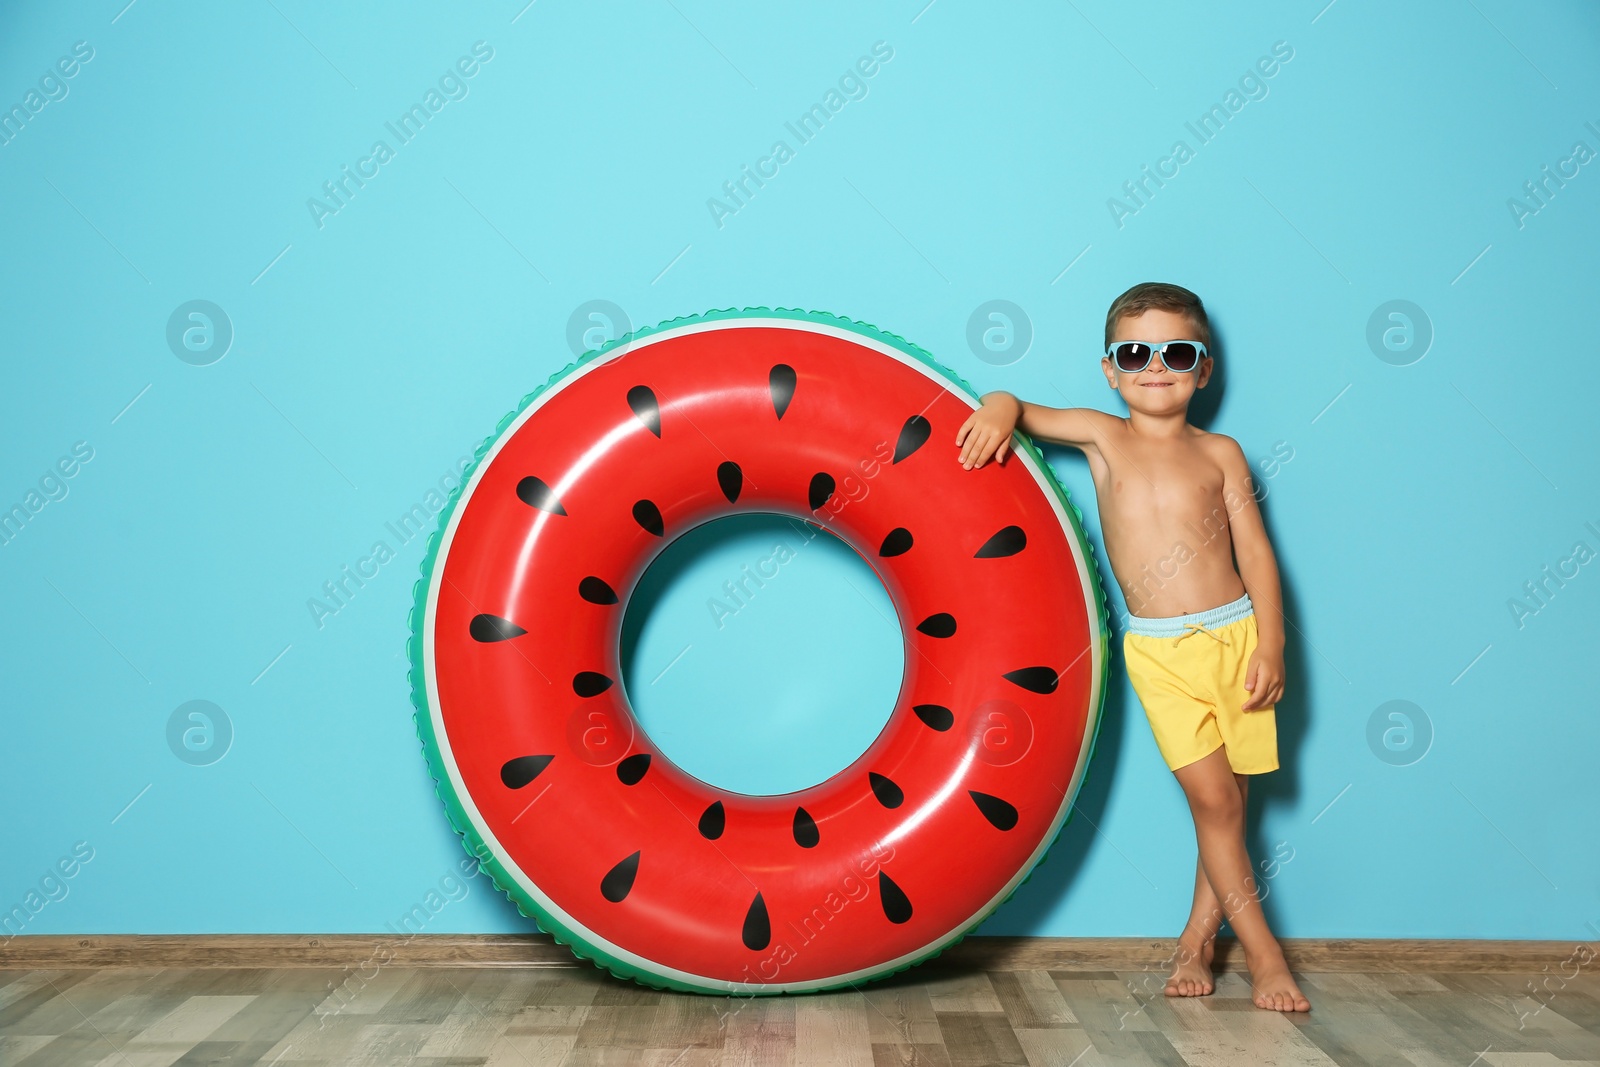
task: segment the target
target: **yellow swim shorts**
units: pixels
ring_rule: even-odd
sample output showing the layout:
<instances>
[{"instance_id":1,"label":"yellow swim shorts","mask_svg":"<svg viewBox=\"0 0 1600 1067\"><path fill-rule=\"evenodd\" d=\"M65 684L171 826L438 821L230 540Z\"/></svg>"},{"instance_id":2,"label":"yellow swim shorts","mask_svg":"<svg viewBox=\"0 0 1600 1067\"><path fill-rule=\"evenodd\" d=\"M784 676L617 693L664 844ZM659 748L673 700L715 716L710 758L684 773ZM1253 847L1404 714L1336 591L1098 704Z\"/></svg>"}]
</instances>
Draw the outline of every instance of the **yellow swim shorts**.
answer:
<instances>
[{"instance_id":1,"label":"yellow swim shorts","mask_svg":"<svg viewBox=\"0 0 1600 1067\"><path fill-rule=\"evenodd\" d=\"M1238 774L1260 774L1279 768L1274 705L1247 711L1240 708L1251 695L1244 687L1248 663L1258 644L1256 619L1247 593L1234 602L1200 612L1163 618L1128 616L1128 628L1123 637L1123 653L1131 683L1144 708L1158 746L1170 769L1176 770L1224 747L1230 766Z\"/></svg>"}]
</instances>

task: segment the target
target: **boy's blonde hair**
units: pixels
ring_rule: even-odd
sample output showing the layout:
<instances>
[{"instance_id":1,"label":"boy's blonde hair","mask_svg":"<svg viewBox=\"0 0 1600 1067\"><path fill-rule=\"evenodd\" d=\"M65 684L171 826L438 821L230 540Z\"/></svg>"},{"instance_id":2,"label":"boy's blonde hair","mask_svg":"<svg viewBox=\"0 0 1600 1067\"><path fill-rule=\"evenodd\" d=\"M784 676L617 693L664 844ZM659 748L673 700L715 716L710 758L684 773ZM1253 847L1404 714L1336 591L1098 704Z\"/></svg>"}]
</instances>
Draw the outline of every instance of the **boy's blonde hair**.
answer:
<instances>
[{"instance_id":1,"label":"boy's blonde hair","mask_svg":"<svg viewBox=\"0 0 1600 1067\"><path fill-rule=\"evenodd\" d=\"M1195 338L1211 348L1211 334L1208 317L1200 298L1188 289L1169 283L1146 282L1135 285L1116 298L1108 311L1105 328L1105 346L1110 347L1117 323L1122 317L1139 315L1148 310L1157 309L1186 315L1196 327L1197 334Z\"/></svg>"}]
</instances>

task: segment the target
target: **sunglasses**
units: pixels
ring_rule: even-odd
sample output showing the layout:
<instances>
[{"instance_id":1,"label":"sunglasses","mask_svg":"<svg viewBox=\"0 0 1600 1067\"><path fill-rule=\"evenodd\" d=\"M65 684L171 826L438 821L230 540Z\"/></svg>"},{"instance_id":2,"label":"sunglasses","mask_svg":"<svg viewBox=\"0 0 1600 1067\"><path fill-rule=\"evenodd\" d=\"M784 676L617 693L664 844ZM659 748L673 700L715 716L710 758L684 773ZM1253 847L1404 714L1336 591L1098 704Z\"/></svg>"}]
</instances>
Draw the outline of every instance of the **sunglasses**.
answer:
<instances>
[{"instance_id":1,"label":"sunglasses","mask_svg":"<svg viewBox=\"0 0 1600 1067\"><path fill-rule=\"evenodd\" d=\"M1115 343L1107 348L1106 356L1111 359L1118 370L1127 373L1136 373L1145 370L1158 351L1166 368L1177 373L1193 372L1207 354L1205 345L1199 341L1187 340L1172 340L1159 345L1138 341L1126 341Z\"/></svg>"}]
</instances>

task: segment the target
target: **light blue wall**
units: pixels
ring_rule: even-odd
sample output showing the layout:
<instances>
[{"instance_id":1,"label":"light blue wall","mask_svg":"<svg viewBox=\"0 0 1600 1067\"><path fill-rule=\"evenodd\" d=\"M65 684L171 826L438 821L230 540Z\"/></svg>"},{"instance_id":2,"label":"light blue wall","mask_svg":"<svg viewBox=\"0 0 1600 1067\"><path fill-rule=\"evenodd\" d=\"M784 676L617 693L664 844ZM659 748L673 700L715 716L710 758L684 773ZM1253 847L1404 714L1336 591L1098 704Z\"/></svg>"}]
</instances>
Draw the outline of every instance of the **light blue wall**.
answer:
<instances>
[{"instance_id":1,"label":"light blue wall","mask_svg":"<svg viewBox=\"0 0 1600 1067\"><path fill-rule=\"evenodd\" d=\"M1282 771L1257 783L1254 847L1280 857L1267 907L1285 936L1595 938L1600 916L1595 658L1600 562L1585 565L1520 625L1507 602L1600 535L1593 328L1600 162L1589 163L1519 224L1507 201L1581 143L1600 152L1600 12L1591 4L1305 2L1234 5L889 3L884 5L538 4L198 3L9 4L0 27L0 105L13 106L81 40L94 54L0 151L6 222L0 265L0 505L17 504L78 441L94 455L0 552L4 697L0 909L10 909L79 841L93 850L27 932L377 931L421 900L463 857L433 794L413 731L402 649L422 545L387 532L523 395L569 361L568 318L587 300L614 300L639 325L711 308L767 304L832 310L902 333L982 389L1117 409L1096 367L1105 305L1133 281L1166 278L1201 292L1224 340L1219 390L1196 418L1261 461L1290 449L1263 502L1291 610ZM1101 744L1076 817L1039 873L983 931L1056 935L1166 935L1182 922L1195 859L1189 819L1116 658ZM306 202L372 145L477 40L494 55L344 208L318 226ZM881 634L871 611L775 597L758 624L790 641ZM168 349L168 317L196 298L224 308L235 334L225 359L198 368ZM234 734L221 761L192 767L168 748L167 720L192 699L222 707ZM784 128L880 40L894 55L811 143L798 147ZM1421 306L1434 336L1421 361L1393 366L1368 345L1368 318L1391 299ZM981 359L967 344L968 316L992 298L1024 308L1034 334L1026 356ZM710 594L689 566L643 631L634 671L648 679L680 648L670 624ZM1369 719L1395 699L1419 706L1433 735L1422 759L1396 767L1369 743ZM1186 129L1278 43L1294 53L1207 145ZM437 931L525 930L511 907L478 880L431 921ZM320 628L306 602L381 538L398 556ZM706 201L782 138L798 150L753 200L718 226ZM1107 202L1183 139L1194 157L1120 226ZM1077 452L1047 451L1080 506L1105 569L1090 480ZM705 572L731 575L754 549L733 536ZM891 657L854 666L848 684L893 684ZM820 579L845 561L820 555L803 563Z\"/></svg>"}]
</instances>

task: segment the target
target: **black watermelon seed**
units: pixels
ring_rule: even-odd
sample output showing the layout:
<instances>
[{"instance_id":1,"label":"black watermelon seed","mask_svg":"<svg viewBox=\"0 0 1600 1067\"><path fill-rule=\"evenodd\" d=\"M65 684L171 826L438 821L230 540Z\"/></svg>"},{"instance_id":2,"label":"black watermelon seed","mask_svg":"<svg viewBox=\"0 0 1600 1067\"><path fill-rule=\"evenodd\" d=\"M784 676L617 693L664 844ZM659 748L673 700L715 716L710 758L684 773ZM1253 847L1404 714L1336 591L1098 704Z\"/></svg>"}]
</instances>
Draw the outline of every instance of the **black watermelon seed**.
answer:
<instances>
[{"instance_id":1,"label":"black watermelon seed","mask_svg":"<svg viewBox=\"0 0 1600 1067\"><path fill-rule=\"evenodd\" d=\"M647 753L638 753L622 760L617 766L617 776L623 784L631 786L636 784L643 778L649 767L652 757Z\"/></svg>"},{"instance_id":2,"label":"black watermelon seed","mask_svg":"<svg viewBox=\"0 0 1600 1067\"><path fill-rule=\"evenodd\" d=\"M1041 694L1049 694L1054 692L1059 682L1059 676L1056 671L1047 666L1032 666L1004 673L1003 677L1024 689Z\"/></svg>"},{"instance_id":3,"label":"black watermelon seed","mask_svg":"<svg viewBox=\"0 0 1600 1067\"><path fill-rule=\"evenodd\" d=\"M503 764L500 772L503 784L512 789L520 789L535 779L549 764L554 757L550 755L529 755L512 759Z\"/></svg>"},{"instance_id":4,"label":"black watermelon seed","mask_svg":"<svg viewBox=\"0 0 1600 1067\"><path fill-rule=\"evenodd\" d=\"M880 548L880 556L885 557L897 556L909 550L914 542L910 531L902 527L896 527L886 536Z\"/></svg>"},{"instance_id":5,"label":"black watermelon seed","mask_svg":"<svg viewBox=\"0 0 1600 1067\"><path fill-rule=\"evenodd\" d=\"M814 511L822 507L835 492L835 481L832 476L824 472L820 472L813 476L809 488L809 506Z\"/></svg>"},{"instance_id":6,"label":"black watermelon seed","mask_svg":"<svg viewBox=\"0 0 1600 1067\"><path fill-rule=\"evenodd\" d=\"M614 590L603 580L595 576L588 576L579 581L579 595L585 600L592 603L602 605L616 604L619 598Z\"/></svg>"},{"instance_id":7,"label":"black watermelon seed","mask_svg":"<svg viewBox=\"0 0 1600 1067\"><path fill-rule=\"evenodd\" d=\"M509 620L502 617L488 614L478 614L470 621L469 632L472 638L480 642L491 643L510 639L523 635L526 631Z\"/></svg>"},{"instance_id":8,"label":"black watermelon seed","mask_svg":"<svg viewBox=\"0 0 1600 1067\"><path fill-rule=\"evenodd\" d=\"M603 878L600 885L600 890L605 899L613 903L618 903L625 899L632 889L637 872L641 855L641 851L637 851L615 865Z\"/></svg>"},{"instance_id":9,"label":"black watermelon seed","mask_svg":"<svg viewBox=\"0 0 1600 1067\"><path fill-rule=\"evenodd\" d=\"M709 840L716 840L721 837L725 829L726 819L724 806L721 801L716 801L706 808L698 821L698 830L703 837Z\"/></svg>"},{"instance_id":10,"label":"black watermelon seed","mask_svg":"<svg viewBox=\"0 0 1600 1067\"><path fill-rule=\"evenodd\" d=\"M790 365L778 364L772 367L769 374L769 390L777 419L782 419L794 395L796 384L796 372Z\"/></svg>"},{"instance_id":11,"label":"black watermelon seed","mask_svg":"<svg viewBox=\"0 0 1600 1067\"><path fill-rule=\"evenodd\" d=\"M1016 525L1009 525L1000 530L988 539L977 551L974 558L995 558L1012 556L1022 551L1026 544L1026 536L1023 529Z\"/></svg>"},{"instance_id":12,"label":"black watermelon seed","mask_svg":"<svg viewBox=\"0 0 1600 1067\"><path fill-rule=\"evenodd\" d=\"M542 480L533 476L526 476L519 481L516 488L517 495L526 505L558 515L567 515L563 506L550 487Z\"/></svg>"},{"instance_id":13,"label":"black watermelon seed","mask_svg":"<svg viewBox=\"0 0 1600 1067\"><path fill-rule=\"evenodd\" d=\"M793 820L793 835L797 844L804 848L813 848L820 842L820 832L812 816L802 807L797 807Z\"/></svg>"},{"instance_id":14,"label":"black watermelon seed","mask_svg":"<svg viewBox=\"0 0 1600 1067\"><path fill-rule=\"evenodd\" d=\"M1016 827L1019 817L1017 809L1009 803L997 797L974 790L969 790L969 795L985 818L1000 831L1008 831Z\"/></svg>"},{"instance_id":15,"label":"black watermelon seed","mask_svg":"<svg viewBox=\"0 0 1600 1067\"><path fill-rule=\"evenodd\" d=\"M606 691L613 683L612 679L602 673L590 671L581 671L574 676L573 687L576 694L581 697L591 697Z\"/></svg>"},{"instance_id":16,"label":"black watermelon seed","mask_svg":"<svg viewBox=\"0 0 1600 1067\"><path fill-rule=\"evenodd\" d=\"M920 632L935 638L948 638L955 634L957 626L954 616L948 613L936 613L928 617L915 627Z\"/></svg>"},{"instance_id":17,"label":"black watermelon seed","mask_svg":"<svg viewBox=\"0 0 1600 1067\"><path fill-rule=\"evenodd\" d=\"M887 874L880 869L879 874L879 886L880 898L885 915L892 923L903 924L912 917L912 906L907 896Z\"/></svg>"},{"instance_id":18,"label":"black watermelon seed","mask_svg":"<svg viewBox=\"0 0 1600 1067\"><path fill-rule=\"evenodd\" d=\"M767 948L771 939L771 930L769 917L762 895L758 892L746 915L742 930L742 939L745 947L753 951L760 951Z\"/></svg>"},{"instance_id":19,"label":"black watermelon seed","mask_svg":"<svg viewBox=\"0 0 1600 1067\"><path fill-rule=\"evenodd\" d=\"M869 772L869 783L874 794L880 803L886 808L893 809L898 807L904 802L904 794L900 787L890 779L874 772Z\"/></svg>"},{"instance_id":20,"label":"black watermelon seed","mask_svg":"<svg viewBox=\"0 0 1600 1067\"><path fill-rule=\"evenodd\" d=\"M910 417L902 427L892 460L892 464L896 464L916 451L928 440L931 432L931 425L925 417L919 414Z\"/></svg>"},{"instance_id":21,"label":"black watermelon seed","mask_svg":"<svg viewBox=\"0 0 1600 1067\"><path fill-rule=\"evenodd\" d=\"M717 477L719 485L724 495L730 503L736 501L742 489L742 471L738 464L731 461L726 461L718 465L717 472Z\"/></svg>"},{"instance_id":22,"label":"black watermelon seed","mask_svg":"<svg viewBox=\"0 0 1600 1067\"><path fill-rule=\"evenodd\" d=\"M947 731L953 726L954 718L953 713L948 707L932 704L915 705L913 710L926 725L935 730L942 732Z\"/></svg>"},{"instance_id":23,"label":"black watermelon seed","mask_svg":"<svg viewBox=\"0 0 1600 1067\"><path fill-rule=\"evenodd\" d=\"M630 389L627 395L627 402L637 418L660 439L661 436L661 426L659 405L655 394L648 386L636 385Z\"/></svg>"},{"instance_id":24,"label":"black watermelon seed","mask_svg":"<svg viewBox=\"0 0 1600 1067\"><path fill-rule=\"evenodd\" d=\"M632 509L633 516L640 526L647 531L657 536L664 536L664 525L662 516L657 506L651 501L647 499L642 499L635 502Z\"/></svg>"}]
</instances>

